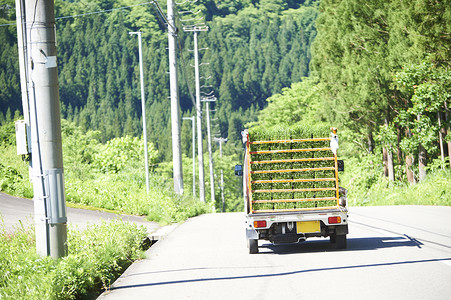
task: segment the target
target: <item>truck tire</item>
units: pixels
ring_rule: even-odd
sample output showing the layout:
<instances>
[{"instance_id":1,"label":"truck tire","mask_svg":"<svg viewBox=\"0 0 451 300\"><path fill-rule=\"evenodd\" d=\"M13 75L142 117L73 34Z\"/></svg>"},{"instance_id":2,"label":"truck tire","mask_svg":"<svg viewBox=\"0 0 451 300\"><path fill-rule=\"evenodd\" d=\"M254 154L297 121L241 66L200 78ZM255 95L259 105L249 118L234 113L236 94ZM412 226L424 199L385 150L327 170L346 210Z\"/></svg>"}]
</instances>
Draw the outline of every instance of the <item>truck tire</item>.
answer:
<instances>
[{"instance_id":1,"label":"truck tire","mask_svg":"<svg viewBox=\"0 0 451 300\"><path fill-rule=\"evenodd\" d=\"M347 236L345 235L336 235L335 238L336 244L336 248L339 249L346 249L347 247Z\"/></svg>"},{"instance_id":2,"label":"truck tire","mask_svg":"<svg viewBox=\"0 0 451 300\"><path fill-rule=\"evenodd\" d=\"M248 239L248 242L249 254L254 254L258 253L258 240L256 239Z\"/></svg>"}]
</instances>

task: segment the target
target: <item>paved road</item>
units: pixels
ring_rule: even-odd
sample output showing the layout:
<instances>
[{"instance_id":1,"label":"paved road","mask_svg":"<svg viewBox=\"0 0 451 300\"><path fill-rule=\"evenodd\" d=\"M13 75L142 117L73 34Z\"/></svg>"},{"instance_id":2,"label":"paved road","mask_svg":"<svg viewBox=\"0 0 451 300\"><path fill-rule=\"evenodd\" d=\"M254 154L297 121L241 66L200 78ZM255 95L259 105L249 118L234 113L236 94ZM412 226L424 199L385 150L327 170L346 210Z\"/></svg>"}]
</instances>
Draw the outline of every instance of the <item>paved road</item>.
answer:
<instances>
[{"instance_id":1,"label":"paved road","mask_svg":"<svg viewBox=\"0 0 451 300\"><path fill-rule=\"evenodd\" d=\"M148 250L148 258L134 263L114 284L112 290L102 295L100 300L127 299L314 299L429 299L451 299L451 207L398 206L394 207L375 207L351 208L349 223L348 250L334 250L326 239L317 239L294 245L275 246L260 242L260 254L249 255L245 244L243 215L239 213L231 214L211 214L194 218L179 226L164 239Z\"/></svg>"},{"instance_id":2,"label":"paved road","mask_svg":"<svg viewBox=\"0 0 451 300\"><path fill-rule=\"evenodd\" d=\"M81 229L85 229L88 224L99 224L103 221L107 221L118 218L132 222L146 227L149 235L161 227L157 223L146 221L144 217L131 216L125 215L119 215L111 213L73 208L67 207L67 213L68 223ZM14 197L0 192L0 223L3 218L3 222L7 230L13 230L14 226L18 226L20 220L25 224L33 224L33 213L34 209L32 200Z\"/></svg>"}]
</instances>

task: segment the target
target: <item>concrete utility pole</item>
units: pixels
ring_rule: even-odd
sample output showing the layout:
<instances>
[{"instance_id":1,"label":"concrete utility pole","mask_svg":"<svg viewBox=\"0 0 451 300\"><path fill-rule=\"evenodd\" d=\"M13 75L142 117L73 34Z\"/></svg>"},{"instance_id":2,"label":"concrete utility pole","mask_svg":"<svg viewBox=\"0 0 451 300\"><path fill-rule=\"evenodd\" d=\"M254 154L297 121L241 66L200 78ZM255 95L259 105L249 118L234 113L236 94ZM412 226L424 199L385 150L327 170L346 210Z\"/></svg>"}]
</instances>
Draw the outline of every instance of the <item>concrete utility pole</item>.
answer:
<instances>
[{"instance_id":1,"label":"concrete utility pole","mask_svg":"<svg viewBox=\"0 0 451 300\"><path fill-rule=\"evenodd\" d=\"M18 141L24 145L26 139L31 140L31 176L33 182L36 243L37 252L42 255L49 255L53 258L59 258L67 254L67 223L64 186L60 112L55 37L54 1L26 1L16 0L18 36L19 60L21 67L21 85L26 129L22 132L28 132L28 137L23 133L24 141ZM24 148L21 154L30 149L30 143ZM24 31L22 20L26 20L26 30ZM27 83L23 82L26 77ZM26 42L22 37L26 37Z\"/></svg>"},{"instance_id":2,"label":"concrete utility pole","mask_svg":"<svg viewBox=\"0 0 451 300\"><path fill-rule=\"evenodd\" d=\"M216 97L210 97L208 98L202 98L202 100L200 101L206 102L207 124L207 144L209 155L210 178L211 194L211 200L214 205L215 201L215 196L214 175L214 170L212 154L211 135L210 114L209 103L212 102L216 101Z\"/></svg>"},{"instance_id":3,"label":"concrete utility pole","mask_svg":"<svg viewBox=\"0 0 451 300\"><path fill-rule=\"evenodd\" d=\"M196 176L195 175L195 138L195 116L191 116L193 117L185 117L182 119L187 120L191 120L192 122L192 150L193 168L193 198L195 198L196 194L195 189L196 191L195 186L196 186L195 181Z\"/></svg>"},{"instance_id":4,"label":"concrete utility pole","mask_svg":"<svg viewBox=\"0 0 451 300\"><path fill-rule=\"evenodd\" d=\"M222 168L221 170L221 183L220 188L221 186L222 205L222 212L226 211L225 210L225 206L224 189L223 172ZM220 151L220 156L222 159L222 144L226 142L227 142L228 139L226 138L214 138L214 141L216 141L219 143Z\"/></svg>"},{"instance_id":5,"label":"concrete utility pole","mask_svg":"<svg viewBox=\"0 0 451 300\"><path fill-rule=\"evenodd\" d=\"M202 111L200 98L199 67L198 49L198 45L197 36L199 31L207 31L209 27L203 26L194 26L190 27L184 27L184 31L190 31L194 32L194 53L195 63L196 97L197 125L198 149L199 178L199 186L200 200L205 203L205 183L204 172L203 151L202 136L201 113Z\"/></svg>"},{"instance_id":6,"label":"concrete utility pole","mask_svg":"<svg viewBox=\"0 0 451 300\"><path fill-rule=\"evenodd\" d=\"M172 141L173 163L173 171L174 189L176 193L183 194L183 175L182 170L181 147L180 122L178 86L176 52L177 34L175 25L174 6L174 0L167 0L168 28L169 64L170 78L171 115Z\"/></svg>"},{"instance_id":7,"label":"concrete utility pole","mask_svg":"<svg viewBox=\"0 0 451 300\"><path fill-rule=\"evenodd\" d=\"M142 32L141 31L137 32L129 32L130 35L138 35L139 51L140 76L141 94L142 109L143 127L144 148L145 158L145 164L146 184L146 190L149 195L149 174L148 157L147 134L146 118L145 103L144 79L143 72L143 67L142 44Z\"/></svg>"},{"instance_id":8,"label":"concrete utility pole","mask_svg":"<svg viewBox=\"0 0 451 300\"><path fill-rule=\"evenodd\" d=\"M24 120L29 130L29 123L30 125L29 112L28 87L27 82L28 75L27 64L28 60L27 45L26 18L25 20L25 0L15 0L16 12L17 33L18 41L19 67L20 74L21 92ZM31 143L32 142L28 141L29 151L31 154ZM27 137L30 136L28 131Z\"/></svg>"}]
</instances>

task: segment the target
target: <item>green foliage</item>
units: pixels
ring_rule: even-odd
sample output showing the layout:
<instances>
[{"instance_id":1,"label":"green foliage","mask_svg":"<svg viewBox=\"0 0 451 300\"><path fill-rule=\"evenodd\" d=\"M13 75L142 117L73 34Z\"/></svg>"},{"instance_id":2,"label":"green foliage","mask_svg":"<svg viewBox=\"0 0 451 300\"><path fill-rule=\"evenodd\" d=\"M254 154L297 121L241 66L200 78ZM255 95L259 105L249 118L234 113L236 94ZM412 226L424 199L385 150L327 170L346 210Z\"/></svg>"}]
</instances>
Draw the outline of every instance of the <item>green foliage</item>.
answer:
<instances>
[{"instance_id":1,"label":"green foliage","mask_svg":"<svg viewBox=\"0 0 451 300\"><path fill-rule=\"evenodd\" d=\"M109 172L116 173L122 170L127 166L132 167L144 161L144 144L143 139L139 139L136 137L127 136L119 138L115 138L107 142L104 146L100 147L99 151L95 158L95 162L101 172L107 173ZM154 149L153 144L148 143L147 150L148 148L148 160L150 165L156 161L158 151Z\"/></svg>"},{"instance_id":2,"label":"green foliage","mask_svg":"<svg viewBox=\"0 0 451 300\"><path fill-rule=\"evenodd\" d=\"M244 209L242 177L235 176L234 171L235 164L242 164L238 154L226 155L220 156L219 152L215 152L213 156L215 172L215 178L216 188L215 186L216 211L222 211L222 200L220 183L221 169L223 173L224 187L224 192L225 212L232 212L243 211ZM240 144L241 149L245 149L241 146Z\"/></svg>"},{"instance_id":3,"label":"green foliage","mask_svg":"<svg viewBox=\"0 0 451 300\"><path fill-rule=\"evenodd\" d=\"M372 153L383 147L397 159L396 172L400 175L406 156L416 157L422 148L428 163L432 161L439 155L439 130L445 135L451 126L445 118L449 111L446 107L450 97L450 76L449 51L443 46L449 44L450 37L439 33L450 26L446 19L451 13L449 6L439 1L416 0L412 3L404 1L367 1L363 6L360 0L337 1L333 0L322 0L319 8L320 14L316 22L318 34L312 46L311 73L319 78L320 108L331 113L322 115L326 121L342 129L348 135L342 139L357 146L345 146L347 153L359 157L362 150ZM389 169L389 160L380 155L374 162L378 164L383 158L385 166ZM404 174L396 178L405 178Z\"/></svg>"},{"instance_id":4,"label":"green foliage","mask_svg":"<svg viewBox=\"0 0 451 300\"><path fill-rule=\"evenodd\" d=\"M431 172L425 181L414 184L407 183L400 181L394 183L383 177L383 166L378 156L373 154L369 154L356 158L349 158L345 159L345 171L340 178L340 185L344 187L348 190L348 202L350 206L392 205L451 205L451 173L449 169L445 170L440 170L441 164L438 160ZM405 176L405 168L396 171L397 178Z\"/></svg>"},{"instance_id":5,"label":"green foliage","mask_svg":"<svg viewBox=\"0 0 451 300\"><path fill-rule=\"evenodd\" d=\"M66 172L66 176L79 178L85 180L89 180L93 178L91 170L91 164L93 164L95 156L100 146L99 142L100 138L100 131L93 131L89 130L85 132L79 127L78 127L72 122L62 119L61 122L64 167L71 172Z\"/></svg>"},{"instance_id":6,"label":"green foliage","mask_svg":"<svg viewBox=\"0 0 451 300\"><path fill-rule=\"evenodd\" d=\"M12 123L10 119L8 123L5 120L5 124L0 124L0 147L3 146L8 146L12 145L14 146L16 145L15 132L15 126L13 121Z\"/></svg>"},{"instance_id":7,"label":"green foliage","mask_svg":"<svg viewBox=\"0 0 451 300\"><path fill-rule=\"evenodd\" d=\"M91 225L85 230L81 232L77 229L69 228L67 241L69 252L67 256L58 260L54 260L49 257L41 257L35 251L34 228L22 226L17 228L12 232L7 231L3 224L0 225L0 253L0 297L10 299L71 299L92 298L98 296L99 290L108 288L113 281L135 260L143 256L141 244L146 234L145 228L118 220L98 225Z\"/></svg>"},{"instance_id":8,"label":"green foliage","mask_svg":"<svg viewBox=\"0 0 451 300\"><path fill-rule=\"evenodd\" d=\"M14 139L14 145L4 146L0 146L0 191L18 196L30 198L33 196L33 192L32 185L29 179L28 163L22 160L20 156L16 154L15 137ZM13 127L14 129L14 123L12 122ZM10 140L10 137L6 138Z\"/></svg>"},{"instance_id":9,"label":"green foliage","mask_svg":"<svg viewBox=\"0 0 451 300\"><path fill-rule=\"evenodd\" d=\"M391 151L395 151L395 145L397 145L397 137L396 128L393 126L384 125L380 125L379 127L378 134L376 137L376 141L377 141L382 145Z\"/></svg>"},{"instance_id":10,"label":"green foliage","mask_svg":"<svg viewBox=\"0 0 451 300\"><path fill-rule=\"evenodd\" d=\"M0 164L0 191L15 190L14 186L19 182L23 180L23 178L19 172L15 169L11 167L7 167L2 164Z\"/></svg>"},{"instance_id":11,"label":"green foliage","mask_svg":"<svg viewBox=\"0 0 451 300\"><path fill-rule=\"evenodd\" d=\"M414 185L400 182L396 184L390 184L387 179L380 177L378 181L375 181L370 188L360 192L352 189L355 185L346 186L348 189L348 199L349 205L357 206L380 205L434 205L451 206L451 173L449 169L445 170L438 169L430 173L426 179Z\"/></svg>"},{"instance_id":12,"label":"green foliage","mask_svg":"<svg viewBox=\"0 0 451 300\"><path fill-rule=\"evenodd\" d=\"M395 81L398 85L400 90L406 94L406 96L410 101L407 110L400 112L394 122L398 125L409 129L412 134L408 136L401 141L401 148L408 153L414 153L420 144L425 148L428 153L436 153L438 149L437 139L440 129L437 120L437 114L445 107L445 103L451 98L451 70L438 68L430 63L424 62L420 64L413 64L396 73L395 77ZM450 124L442 121L447 128Z\"/></svg>"},{"instance_id":13,"label":"green foliage","mask_svg":"<svg viewBox=\"0 0 451 300\"><path fill-rule=\"evenodd\" d=\"M303 78L302 82L293 83L291 87L282 89L282 94L276 94L267 99L268 105L259 112L259 121L254 123L264 128L272 127L277 125L282 126L291 126L297 124L313 125L324 120L320 106L321 102L319 87L317 84L317 80L313 78ZM254 124L252 123L247 126L251 126Z\"/></svg>"},{"instance_id":14,"label":"green foliage","mask_svg":"<svg viewBox=\"0 0 451 300\"><path fill-rule=\"evenodd\" d=\"M349 205L371 205L371 203L367 196L369 190L383 181L383 166L378 156L373 154L366 154L359 157L351 157L345 159L345 170L341 177L340 186L345 187L348 191L347 197Z\"/></svg>"},{"instance_id":15,"label":"green foliage","mask_svg":"<svg viewBox=\"0 0 451 300\"><path fill-rule=\"evenodd\" d=\"M15 111L21 108L20 93L20 84L18 68L18 50L16 40L17 31L15 26L2 26L0 29L0 39L2 42L0 49L0 113L4 114L8 112ZM16 23L15 10L15 3L11 0L2 0L0 3L0 24Z\"/></svg>"},{"instance_id":16,"label":"green foliage","mask_svg":"<svg viewBox=\"0 0 451 300\"><path fill-rule=\"evenodd\" d=\"M169 223L182 221L188 218L208 211L207 207L194 202L189 196L181 196L175 193L169 181L154 173L150 173L150 194L146 193L143 140L133 137L116 138L101 145L96 139L98 132L92 132L82 133L81 129L73 124L63 121L63 148L74 155L64 155L66 181L65 187L66 193L66 201L79 204L119 211L130 214L145 215L151 220L163 223ZM150 142L148 145L149 165L155 160L157 153Z\"/></svg>"}]
</instances>

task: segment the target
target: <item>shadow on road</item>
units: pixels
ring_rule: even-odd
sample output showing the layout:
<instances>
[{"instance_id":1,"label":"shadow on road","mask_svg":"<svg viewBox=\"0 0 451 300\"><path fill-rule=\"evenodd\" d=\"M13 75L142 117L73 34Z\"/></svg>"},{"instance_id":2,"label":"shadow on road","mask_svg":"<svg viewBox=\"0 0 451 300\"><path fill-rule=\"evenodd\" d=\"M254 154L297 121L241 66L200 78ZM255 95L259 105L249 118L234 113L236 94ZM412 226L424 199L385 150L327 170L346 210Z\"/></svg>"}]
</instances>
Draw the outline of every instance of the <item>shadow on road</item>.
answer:
<instances>
[{"instance_id":1,"label":"shadow on road","mask_svg":"<svg viewBox=\"0 0 451 300\"><path fill-rule=\"evenodd\" d=\"M416 247L420 248L423 244L419 241L406 235L403 237L379 237L357 238L348 238L347 243L347 249L336 249L334 245L330 243L328 239L316 240L309 240L305 242L290 244L283 244L275 245L267 243L260 246L260 254L288 254L299 253L318 252L341 251L352 251L373 250L385 248L402 247ZM271 251L264 251L269 250Z\"/></svg>"},{"instance_id":2,"label":"shadow on road","mask_svg":"<svg viewBox=\"0 0 451 300\"><path fill-rule=\"evenodd\" d=\"M198 282L203 282L229 280L241 280L258 278L273 277L287 276L306 273L321 272L335 270L358 269L371 268L389 266L393 266L410 264L429 263L451 261L451 258L441 258L439 259L433 259L415 260L392 262L379 263L359 265L342 266L338 266L322 268L303 269L286 272L269 273L257 274L253 274L238 276L211 277L193 278L188 278L179 280L151 282L139 284L134 284L115 287L112 287L111 290L116 290L134 288L157 286L189 283ZM216 268L205 268L205 270L214 269L218 269ZM187 271L185 270L176 270L179 271Z\"/></svg>"}]
</instances>

